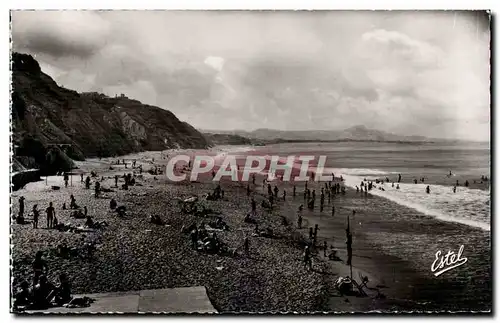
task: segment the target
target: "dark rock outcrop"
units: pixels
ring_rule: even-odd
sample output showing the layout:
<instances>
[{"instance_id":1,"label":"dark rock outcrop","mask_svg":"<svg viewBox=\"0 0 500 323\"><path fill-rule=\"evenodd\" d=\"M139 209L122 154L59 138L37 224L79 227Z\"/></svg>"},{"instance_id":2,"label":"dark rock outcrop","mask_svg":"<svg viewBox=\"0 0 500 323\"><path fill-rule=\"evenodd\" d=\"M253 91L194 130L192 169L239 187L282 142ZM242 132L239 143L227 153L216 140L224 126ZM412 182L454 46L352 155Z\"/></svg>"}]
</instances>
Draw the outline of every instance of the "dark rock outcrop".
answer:
<instances>
[{"instance_id":1,"label":"dark rock outcrop","mask_svg":"<svg viewBox=\"0 0 500 323\"><path fill-rule=\"evenodd\" d=\"M181 121L170 111L153 106L143 104L138 101L122 96L113 98L99 93L80 93L58 86L52 78L42 72L38 63L32 56L13 52L12 63L12 113L14 156L22 165L27 162L31 163L24 166L41 168L43 173L52 173L63 168L71 167L65 161L65 155L75 160L81 160L87 157L101 157L114 156L148 150L161 150L173 148L205 148L210 144L203 135L187 123Z\"/></svg>"}]
</instances>

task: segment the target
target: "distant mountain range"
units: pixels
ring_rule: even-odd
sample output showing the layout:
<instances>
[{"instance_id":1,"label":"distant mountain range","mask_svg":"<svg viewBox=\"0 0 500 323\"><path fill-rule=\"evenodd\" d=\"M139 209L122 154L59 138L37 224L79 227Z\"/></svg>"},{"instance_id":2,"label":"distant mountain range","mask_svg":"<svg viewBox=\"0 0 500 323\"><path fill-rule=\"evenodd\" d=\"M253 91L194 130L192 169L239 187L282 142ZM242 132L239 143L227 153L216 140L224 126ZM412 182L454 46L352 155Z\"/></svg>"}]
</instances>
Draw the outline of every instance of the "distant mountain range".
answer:
<instances>
[{"instance_id":1,"label":"distant mountain range","mask_svg":"<svg viewBox=\"0 0 500 323\"><path fill-rule=\"evenodd\" d=\"M423 136L404 136L378 130L370 129L362 125L358 125L342 130L315 130L293 131L286 131L262 128L252 131L235 130L233 131L199 130L206 134L217 134L234 135L268 143L273 142L293 142L316 141L367 141L390 142L423 142L450 141L450 140L430 138Z\"/></svg>"}]
</instances>

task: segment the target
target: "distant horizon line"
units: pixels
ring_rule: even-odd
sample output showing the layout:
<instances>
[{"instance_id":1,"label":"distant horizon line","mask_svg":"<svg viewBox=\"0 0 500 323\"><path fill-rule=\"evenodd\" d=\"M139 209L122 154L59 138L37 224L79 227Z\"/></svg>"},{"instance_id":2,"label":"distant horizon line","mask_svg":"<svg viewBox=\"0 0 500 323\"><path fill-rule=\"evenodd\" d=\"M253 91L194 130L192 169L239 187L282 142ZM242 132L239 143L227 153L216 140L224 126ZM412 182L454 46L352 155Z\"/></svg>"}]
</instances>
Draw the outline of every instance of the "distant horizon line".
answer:
<instances>
[{"instance_id":1,"label":"distant horizon line","mask_svg":"<svg viewBox=\"0 0 500 323\"><path fill-rule=\"evenodd\" d=\"M254 132L258 130L267 130L283 132L330 132L343 131L352 128L363 127L369 130L380 131L389 134L404 137L419 137L424 138L429 141L434 141L438 140L445 141L459 141L463 142L486 143L491 143L491 137L487 140L470 139L450 138L434 137L434 138L421 135L402 135L372 128L369 128L363 125L355 125L343 129L335 130L332 129L328 130L321 129L319 130L307 129L309 130L285 130L269 128L256 128L252 130L235 129L229 130L215 129L201 128L197 127L195 128L201 132L209 131L221 134L221 132L244 132L249 133ZM317 140L321 140L320 138L316 138ZM311 138L306 140L312 140ZM358 140L363 140L362 138Z\"/></svg>"}]
</instances>

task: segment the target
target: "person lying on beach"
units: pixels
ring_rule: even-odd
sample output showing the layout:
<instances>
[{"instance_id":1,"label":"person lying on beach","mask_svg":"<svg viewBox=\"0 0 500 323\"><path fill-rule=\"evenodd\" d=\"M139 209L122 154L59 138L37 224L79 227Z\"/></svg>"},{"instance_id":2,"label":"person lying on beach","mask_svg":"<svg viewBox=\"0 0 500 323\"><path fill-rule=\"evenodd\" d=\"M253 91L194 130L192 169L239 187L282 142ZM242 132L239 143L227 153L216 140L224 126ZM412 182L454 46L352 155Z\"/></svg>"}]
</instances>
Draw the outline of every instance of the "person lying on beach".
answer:
<instances>
[{"instance_id":1,"label":"person lying on beach","mask_svg":"<svg viewBox=\"0 0 500 323\"><path fill-rule=\"evenodd\" d=\"M164 225L164 224L163 220L158 216L160 215L155 214L150 216L150 223L158 225Z\"/></svg>"},{"instance_id":2,"label":"person lying on beach","mask_svg":"<svg viewBox=\"0 0 500 323\"><path fill-rule=\"evenodd\" d=\"M246 223L255 224L256 222L256 220L252 218L250 213L249 213L245 215L244 222Z\"/></svg>"},{"instance_id":3,"label":"person lying on beach","mask_svg":"<svg viewBox=\"0 0 500 323\"><path fill-rule=\"evenodd\" d=\"M19 289L14 295L14 305L13 303L14 308L17 308L21 306L26 306L32 303L32 291L29 287L29 283L26 281L22 281Z\"/></svg>"},{"instance_id":4,"label":"person lying on beach","mask_svg":"<svg viewBox=\"0 0 500 323\"><path fill-rule=\"evenodd\" d=\"M122 205L122 206L117 207L116 210L117 214L121 217L124 217L126 214L126 207Z\"/></svg>"},{"instance_id":5,"label":"person lying on beach","mask_svg":"<svg viewBox=\"0 0 500 323\"><path fill-rule=\"evenodd\" d=\"M76 210L71 213L71 217L75 218L76 219L83 219L85 218L85 214L81 211L83 210Z\"/></svg>"},{"instance_id":6,"label":"person lying on beach","mask_svg":"<svg viewBox=\"0 0 500 323\"><path fill-rule=\"evenodd\" d=\"M110 201L110 209L113 210L117 207L117 203L115 199L113 197Z\"/></svg>"},{"instance_id":7,"label":"person lying on beach","mask_svg":"<svg viewBox=\"0 0 500 323\"><path fill-rule=\"evenodd\" d=\"M47 279L45 275L41 275L39 278L39 283L34 286L33 291L33 307L38 309L49 308L50 304L49 296L54 289L54 287Z\"/></svg>"},{"instance_id":8,"label":"person lying on beach","mask_svg":"<svg viewBox=\"0 0 500 323\"><path fill-rule=\"evenodd\" d=\"M55 288L51 292L48 297L49 301L54 301L55 305L61 306L65 304L70 302L72 300L71 291L71 285L65 273L61 273L59 276L59 285Z\"/></svg>"}]
</instances>

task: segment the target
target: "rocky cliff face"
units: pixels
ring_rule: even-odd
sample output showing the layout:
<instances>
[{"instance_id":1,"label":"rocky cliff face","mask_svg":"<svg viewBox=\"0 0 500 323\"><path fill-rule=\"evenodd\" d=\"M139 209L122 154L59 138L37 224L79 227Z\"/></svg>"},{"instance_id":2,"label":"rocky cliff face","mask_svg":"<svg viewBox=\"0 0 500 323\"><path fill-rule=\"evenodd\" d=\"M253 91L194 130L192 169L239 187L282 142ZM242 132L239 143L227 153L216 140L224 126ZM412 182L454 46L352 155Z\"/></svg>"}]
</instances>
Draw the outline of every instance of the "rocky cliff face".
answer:
<instances>
[{"instance_id":1,"label":"rocky cliff face","mask_svg":"<svg viewBox=\"0 0 500 323\"><path fill-rule=\"evenodd\" d=\"M48 153L55 150L57 155L63 154L78 160L88 157L99 156L112 156L147 150L162 150L172 148L206 148L209 144L207 139L199 132L188 124L179 120L172 112L157 107L146 105L138 101L124 97L113 98L97 93L79 93L59 86L47 75L42 72L37 61L30 55L14 53L12 65L12 117L13 133L12 138L15 149L15 158L26 167L42 167L47 166ZM62 148L52 144L70 144Z\"/></svg>"}]
</instances>

